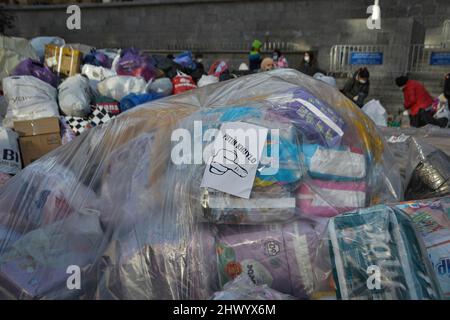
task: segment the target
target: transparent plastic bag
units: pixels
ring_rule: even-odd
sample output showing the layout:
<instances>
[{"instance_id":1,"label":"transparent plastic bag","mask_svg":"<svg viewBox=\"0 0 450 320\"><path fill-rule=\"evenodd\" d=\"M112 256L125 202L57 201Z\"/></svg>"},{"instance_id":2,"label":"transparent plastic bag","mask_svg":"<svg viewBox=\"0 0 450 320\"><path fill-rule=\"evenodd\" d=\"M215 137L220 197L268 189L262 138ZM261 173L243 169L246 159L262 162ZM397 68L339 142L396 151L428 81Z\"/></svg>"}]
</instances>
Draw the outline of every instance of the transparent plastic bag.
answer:
<instances>
[{"instance_id":1,"label":"transparent plastic bag","mask_svg":"<svg viewBox=\"0 0 450 320\"><path fill-rule=\"evenodd\" d=\"M200 88L179 95L167 97L138 106L102 125L91 129L30 165L13 178L0 191L0 226L6 229L7 236L0 239L0 295L10 298L57 299L71 298L92 299L207 299L229 281L243 272L251 273L244 261L253 259L255 284L267 284L270 288L297 298L311 298L315 291L313 276L318 237L326 220L319 223L312 220L323 216L299 208L297 198L300 185L315 186L314 180L339 183L364 184L364 206L377 204L384 201L399 201L404 191L391 154L373 123L337 90L319 81L290 69L278 69ZM211 154L214 136L202 136L209 129L219 130L225 123L237 123L262 127L268 131L248 199L200 185ZM21 245L21 251L34 250L33 239L42 233L49 248L56 247L51 256L44 256L26 278L34 275L43 291L29 288L15 277L14 268L1 268L22 255L14 254L16 243ZM81 292L71 296L63 285L70 275L65 272L72 263L81 269ZM312 188L336 213L343 206L325 191ZM313 167L304 152L309 145L320 146L320 153L314 152ZM187 163L179 163L176 156L184 142L186 146ZM236 259L217 255L223 245L234 251ZM278 148L278 170L271 171L271 161ZM329 149L341 155L337 164L330 161ZM215 196L221 206L212 206L211 196ZM67 264L59 263L64 254L68 254ZM352 165L349 159L360 159L359 165ZM333 166L342 167L342 172L331 170ZM84 237L91 229L92 237ZM86 239L92 239L88 247L85 243ZM192 143L203 137L197 145ZM70 228L75 223L80 228Z\"/></svg>"}]
</instances>

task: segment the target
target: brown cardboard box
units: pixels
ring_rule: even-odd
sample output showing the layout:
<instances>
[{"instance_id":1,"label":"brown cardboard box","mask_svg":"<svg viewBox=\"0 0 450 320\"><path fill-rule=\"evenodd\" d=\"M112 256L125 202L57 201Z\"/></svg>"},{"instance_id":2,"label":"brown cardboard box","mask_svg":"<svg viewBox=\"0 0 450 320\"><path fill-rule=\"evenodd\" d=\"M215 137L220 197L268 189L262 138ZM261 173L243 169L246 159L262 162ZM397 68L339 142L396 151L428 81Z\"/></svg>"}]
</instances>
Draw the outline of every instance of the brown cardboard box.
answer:
<instances>
[{"instance_id":1,"label":"brown cardboard box","mask_svg":"<svg viewBox=\"0 0 450 320\"><path fill-rule=\"evenodd\" d=\"M18 121L14 122L14 129L19 135L19 142L23 164L25 166L38 159L62 144L60 132L59 119L55 116L50 118L45 118L27 121Z\"/></svg>"},{"instance_id":2,"label":"brown cardboard box","mask_svg":"<svg viewBox=\"0 0 450 320\"><path fill-rule=\"evenodd\" d=\"M20 137L27 136L41 135L42 134L56 133L60 132L59 118L55 117L47 117L49 118L44 118L26 121L14 121L14 130L18 133Z\"/></svg>"},{"instance_id":3,"label":"brown cardboard box","mask_svg":"<svg viewBox=\"0 0 450 320\"><path fill-rule=\"evenodd\" d=\"M54 149L61 145L61 138L60 133L52 133L48 134L45 134L33 136L21 137L20 136L19 141L23 163L24 166L26 166L32 162L40 158Z\"/></svg>"},{"instance_id":4,"label":"brown cardboard box","mask_svg":"<svg viewBox=\"0 0 450 320\"><path fill-rule=\"evenodd\" d=\"M69 47L60 47L50 44L45 46L45 64L50 68L61 75L66 76L72 76L76 74L80 73L80 67L81 63L82 55L80 51Z\"/></svg>"}]
</instances>

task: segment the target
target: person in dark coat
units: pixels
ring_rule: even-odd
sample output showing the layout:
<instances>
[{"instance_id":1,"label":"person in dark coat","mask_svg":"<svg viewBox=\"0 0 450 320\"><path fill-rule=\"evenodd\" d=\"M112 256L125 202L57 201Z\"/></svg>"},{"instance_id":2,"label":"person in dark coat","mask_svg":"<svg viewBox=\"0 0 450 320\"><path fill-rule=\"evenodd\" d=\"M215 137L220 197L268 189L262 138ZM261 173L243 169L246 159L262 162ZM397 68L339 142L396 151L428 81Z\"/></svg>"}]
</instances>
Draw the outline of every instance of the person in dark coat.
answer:
<instances>
[{"instance_id":1,"label":"person in dark coat","mask_svg":"<svg viewBox=\"0 0 450 320\"><path fill-rule=\"evenodd\" d=\"M401 76L395 79L396 85L402 89L404 97L404 107L408 110L410 118L410 123L412 127L421 127L430 124L442 126L441 122L433 117L433 111L432 109L433 99L424 86L419 81L410 80L405 76Z\"/></svg>"},{"instance_id":2,"label":"person in dark coat","mask_svg":"<svg viewBox=\"0 0 450 320\"><path fill-rule=\"evenodd\" d=\"M364 104L364 102L367 97L369 93L370 84L369 80L370 74L367 68L359 68L353 75L345 84L341 92L345 95L361 108Z\"/></svg>"},{"instance_id":3,"label":"person in dark coat","mask_svg":"<svg viewBox=\"0 0 450 320\"><path fill-rule=\"evenodd\" d=\"M450 73L449 73L445 76L444 83L444 95L447 100L449 103L450 106Z\"/></svg>"},{"instance_id":4,"label":"person in dark coat","mask_svg":"<svg viewBox=\"0 0 450 320\"><path fill-rule=\"evenodd\" d=\"M311 51L308 51L304 53L304 55L303 59L300 64L299 71L312 77L312 76L318 72L322 72L319 69L317 61L314 55Z\"/></svg>"}]
</instances>

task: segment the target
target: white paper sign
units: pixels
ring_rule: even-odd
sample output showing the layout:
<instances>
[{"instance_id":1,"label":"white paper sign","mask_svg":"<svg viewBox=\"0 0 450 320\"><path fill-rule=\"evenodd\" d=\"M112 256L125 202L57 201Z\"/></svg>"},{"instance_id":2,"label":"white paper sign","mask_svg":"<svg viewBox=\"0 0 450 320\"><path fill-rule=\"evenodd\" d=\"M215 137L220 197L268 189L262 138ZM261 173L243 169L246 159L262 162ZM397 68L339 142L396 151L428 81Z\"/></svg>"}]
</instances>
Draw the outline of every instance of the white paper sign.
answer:
<instances>
[{"instance_id":1,"label":"white paper sign","mask_svg":"<svg viewBox=\"0 0 450 320\"><path fill-rule=\"evenodd\" d=\"M267 137L268 129L264 127L242 122L227 122L221 126L220 131L214 142L214 148L212 157L208 160L201 185L201 187L207 187L239 197L249 199L256 174L257 169Z\"/></svg>"}]
</instances>

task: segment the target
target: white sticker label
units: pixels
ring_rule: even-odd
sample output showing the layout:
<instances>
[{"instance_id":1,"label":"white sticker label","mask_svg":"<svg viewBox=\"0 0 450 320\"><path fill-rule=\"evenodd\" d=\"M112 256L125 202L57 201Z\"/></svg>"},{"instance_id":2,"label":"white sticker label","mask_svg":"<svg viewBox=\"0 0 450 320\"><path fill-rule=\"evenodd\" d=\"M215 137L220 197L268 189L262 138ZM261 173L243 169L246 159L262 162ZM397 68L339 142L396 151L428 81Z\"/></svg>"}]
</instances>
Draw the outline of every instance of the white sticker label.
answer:
<instances>
[{"instance_id":1,"label":"white sticker label","mask_svg":"<svg viewBox=\"0 0 450 320\"><path fill-rule=\"evenodd\" d=\"M214 142L214 150L206 166L202 182L200 187L207 187L239 197L249 199L256 174L257 169L267 137L268 129L264 127L242 122L227 122L222 125L219 133Z\"/></svg>"},{"instance_id":2,"label":"white sticker label","mask_svg":"<svg viewBox=\"0 0 450 320\"><path fill-rule=\"evenodd\" d=\"M402 133L401 135L397 136L391 136L388 140L389 143L402 143L406 141L410 136Z\"/></svg>"}]
</instances>

